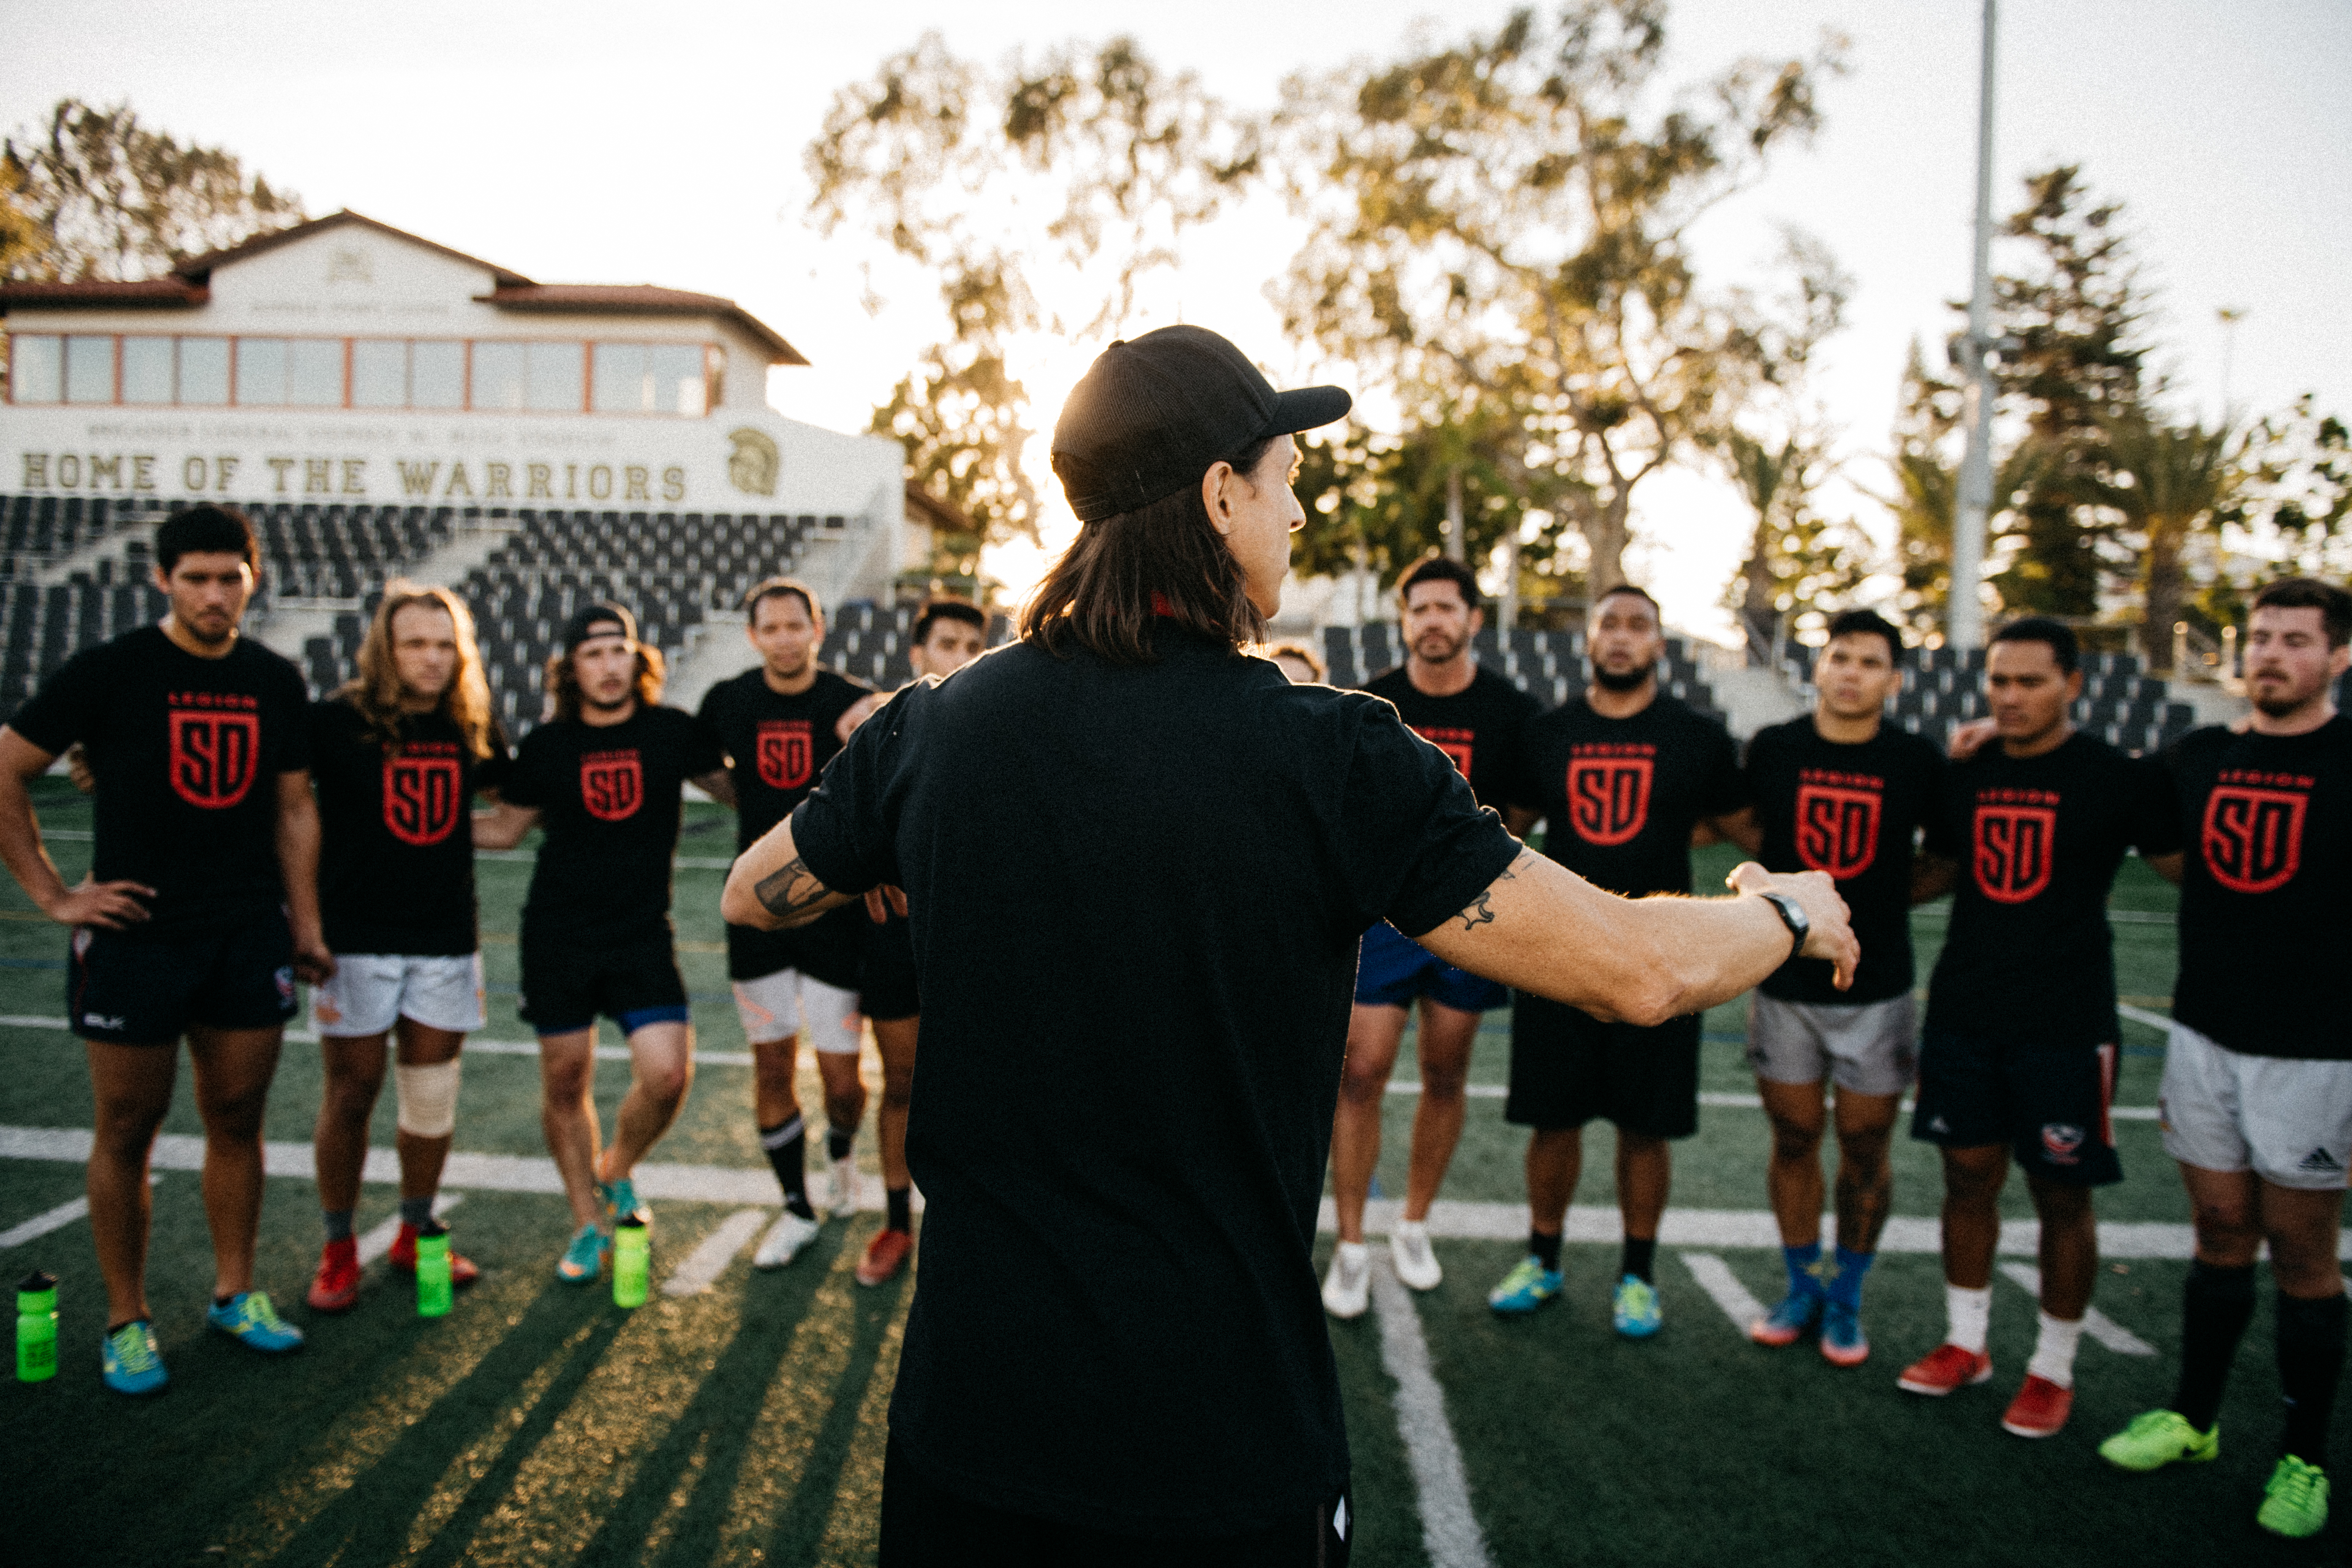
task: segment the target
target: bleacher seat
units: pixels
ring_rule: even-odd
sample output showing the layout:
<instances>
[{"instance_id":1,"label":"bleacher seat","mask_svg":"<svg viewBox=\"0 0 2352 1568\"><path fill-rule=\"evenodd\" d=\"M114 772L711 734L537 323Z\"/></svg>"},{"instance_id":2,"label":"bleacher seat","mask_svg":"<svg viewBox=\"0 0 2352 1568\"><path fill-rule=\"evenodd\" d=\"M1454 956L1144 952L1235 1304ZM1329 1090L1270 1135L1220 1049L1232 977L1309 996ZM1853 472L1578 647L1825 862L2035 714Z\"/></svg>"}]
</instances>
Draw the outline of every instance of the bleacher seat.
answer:
<instances>
[{"instance_id":1,"label":"bleacher seat","mask_svg":"<svg viewBox=\"0 0 2352 1568\"><path fill-rule=\"evenodd\" d=\"M2119 748L2138 755L2159 750L2195 726L2195 710L2188 704L2169 700L2166 683L2144 674L2138 655L2128 653L2087 653L2083 656L2084 689L2070 716L2078 727ZM1943 743L1958 724L1988 715L1983 689L1983 650L1962 650L1944 647L1910 649L1892 717L1905 728ZM1810 695L1817 649L1791 640L1784 650L1781 668Z\"/></svg>"},{"instance_id":2,"label":"bleacher seat","mask_svg":"<svg viewBox=\"0 0 2352 1568\"><path fill-rule=\"evenodd\" d=\"M1497 670L1546 708L1559 707L1581 691L1586 682L1584 635L1580 631L1513 630L1506 639L1495 628L1484 628L1474 637L1474 654L1482 667ZM1327 680L1336 687L1357 688L1403 661L1399 628L1391 623L1375 622L1358 626L1328 627L1323 634ZM1669 637L1659 673L1663 689L1719 722L1726 717L1684 638Z\"/></svg>"}]
</instances>

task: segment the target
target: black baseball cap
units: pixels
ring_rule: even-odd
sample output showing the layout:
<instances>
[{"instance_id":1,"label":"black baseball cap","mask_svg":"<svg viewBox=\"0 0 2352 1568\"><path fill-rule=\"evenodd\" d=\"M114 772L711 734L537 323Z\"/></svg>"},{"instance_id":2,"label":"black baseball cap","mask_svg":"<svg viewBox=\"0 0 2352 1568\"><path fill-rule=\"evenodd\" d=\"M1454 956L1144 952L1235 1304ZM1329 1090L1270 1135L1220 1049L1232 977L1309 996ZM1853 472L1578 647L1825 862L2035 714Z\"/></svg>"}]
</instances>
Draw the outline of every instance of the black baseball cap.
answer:
<instances>
[{"instance_id":1,"label":"black baseball cap","mask_svg":"<svg viewBox=\"0 0 2352 1568\"><path fill-rule=\"evenodd\" d=\"M566 624L563 634L564 651L568 655L587 640L599 636L618 635L633 642L636 640L636 630L633 616L626 608L608 602L592 602L577 609Z\"/></svg>"},{"instance_id":2,"label":"black baseball cap","mask_svg":"<svg viewBox=\"0 0 2352 1568\"><path fill-rule=\"evenodd\" d=\"M1052 439L1052 465L1080 522L1090 522L1140 509L1198 481L1211 465L1267 437L1316 428L1345 417L1353 404L1349 392L1332 385L1278 392L1236 346L1220 334L1197 326L1177 324L1115 342L1097 359L1066 401Z\"/></svg>"}]
</instances>

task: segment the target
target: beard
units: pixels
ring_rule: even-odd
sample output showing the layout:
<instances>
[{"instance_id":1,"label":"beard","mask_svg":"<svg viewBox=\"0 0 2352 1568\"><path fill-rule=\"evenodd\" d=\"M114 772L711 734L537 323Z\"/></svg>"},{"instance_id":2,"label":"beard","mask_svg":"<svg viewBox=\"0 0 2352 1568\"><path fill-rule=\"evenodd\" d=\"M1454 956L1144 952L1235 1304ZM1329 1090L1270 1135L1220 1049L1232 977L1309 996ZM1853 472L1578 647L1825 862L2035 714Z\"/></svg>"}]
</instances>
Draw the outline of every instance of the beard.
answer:
<instances>
[{"instance_id":1,"label":"beard","mask_svg":"<svg viewBox=\"0 0 2352 1568\"><path fill-rule=\"evenodd\" d=\"M1412 647L1412 653L1423 661L1432 664L1443 664L1458 656L1466 644L1467 638L1450 638L1443 632L1425 632Z\"/></svg>"},{"instance_id":2,"label":"beard","mask_svg":"<svg viewBox=\"0 0 2352 1568\"><path fill-rule=\"evenodd\" d=\"M2252 700L2253 706L2266 716L2275 718L2286 717L2310 701L2315 693L2296 694L2291 681L2281 676L2276 685L2258 689Z\"/></svg>"},{"instance_id":3,"label":"beard","mask_svg":"<svg viewBox=\"0 0 2352 1568\"><path fill-rule=\"evenodd\" d=\"M1653 661L1623 672L1612 672L1596 663L1593 667L1593 681L1606 690L1621 693L1629 692L1638 689L1654 674L1656 664Z\"/></svg>"}]
</instances>

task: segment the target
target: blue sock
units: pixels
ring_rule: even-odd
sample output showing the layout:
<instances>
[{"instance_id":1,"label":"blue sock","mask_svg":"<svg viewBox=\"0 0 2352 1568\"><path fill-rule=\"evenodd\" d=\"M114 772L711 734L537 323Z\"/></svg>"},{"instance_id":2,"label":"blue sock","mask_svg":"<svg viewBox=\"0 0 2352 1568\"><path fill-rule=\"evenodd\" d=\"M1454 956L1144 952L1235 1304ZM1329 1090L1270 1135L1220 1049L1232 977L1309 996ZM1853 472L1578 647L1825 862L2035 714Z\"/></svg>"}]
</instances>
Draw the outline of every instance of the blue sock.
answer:
<instances>
[{"instance_id":1,"label":"blue sock","mask_svg":"<svg viewBox=\"0 0 2352 1568\"><path fill-rule=\"evenodd\" d=\"M1819 1240L1801 1247L1783 1247L1784 1261L1788 1275L1790 1294L1793 1296L1821 1295L1822 1287L1815 1272L1822 1250Z\"/></svg>"},{"instance_id":2,"label":"blue sock","mask_svg":"<svg viewBox=\"0 0 2352 1568\"><path fill-rule=\"evenodd\" d=\"M1828 1300L1849 1310L1857 1311L1864 1279L1874 1258L1874 1254L1852 1252L1841 1246L1834 1248L1835 1273L1826 1288Z\"/></svg>"}]
</instances>

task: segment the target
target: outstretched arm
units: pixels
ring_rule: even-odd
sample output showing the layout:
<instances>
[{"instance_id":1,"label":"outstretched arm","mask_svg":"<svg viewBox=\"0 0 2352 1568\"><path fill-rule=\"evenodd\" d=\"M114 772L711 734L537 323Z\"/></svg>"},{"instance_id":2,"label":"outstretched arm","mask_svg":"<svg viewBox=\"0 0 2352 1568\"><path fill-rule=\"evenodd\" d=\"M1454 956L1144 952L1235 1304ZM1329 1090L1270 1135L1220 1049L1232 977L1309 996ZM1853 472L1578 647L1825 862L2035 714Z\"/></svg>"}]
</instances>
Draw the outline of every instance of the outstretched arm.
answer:
<instances>
[{"instance_id":1,"label":"outstretched arm","mask_svg":"<svg viewBox=\"0 0 2352 1568\"><path fill-rule=\"evenodd\" d=\"M722 894L721 915L728 923L769 930L804 925L826 910L850 901L855 895L835 892L824 887L799 854L793 838L793 820L788 816L740 855L731 868Z\"/></svg>"}]
</instances>

